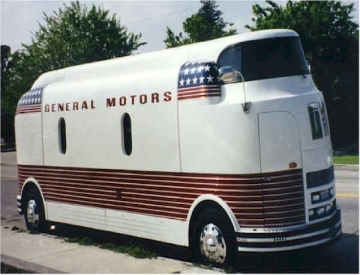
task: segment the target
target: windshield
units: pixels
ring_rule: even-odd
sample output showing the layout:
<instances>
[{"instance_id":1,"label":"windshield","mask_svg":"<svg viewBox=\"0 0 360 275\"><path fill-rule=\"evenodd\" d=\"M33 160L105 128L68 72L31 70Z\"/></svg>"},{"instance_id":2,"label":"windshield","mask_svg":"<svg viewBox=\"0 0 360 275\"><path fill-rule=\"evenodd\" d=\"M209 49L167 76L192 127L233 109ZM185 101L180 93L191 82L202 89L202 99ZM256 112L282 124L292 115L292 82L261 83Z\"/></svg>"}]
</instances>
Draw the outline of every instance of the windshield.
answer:
<instances>
[{"instance_id":1,"label":"windshield","mask_svg":"<svg viewBox=\"0 0 360 275\"><path fill-rule=\"evenodd\" d=\"M245 80L246 81L299 75L309 74L309 71L302 48L300 40L298 37L279 37L281 38L276 38L243 42L229 48L222 52L218 60L219 67L230 66L235 70L241 72Z\"/></svg>"}]
</instances>

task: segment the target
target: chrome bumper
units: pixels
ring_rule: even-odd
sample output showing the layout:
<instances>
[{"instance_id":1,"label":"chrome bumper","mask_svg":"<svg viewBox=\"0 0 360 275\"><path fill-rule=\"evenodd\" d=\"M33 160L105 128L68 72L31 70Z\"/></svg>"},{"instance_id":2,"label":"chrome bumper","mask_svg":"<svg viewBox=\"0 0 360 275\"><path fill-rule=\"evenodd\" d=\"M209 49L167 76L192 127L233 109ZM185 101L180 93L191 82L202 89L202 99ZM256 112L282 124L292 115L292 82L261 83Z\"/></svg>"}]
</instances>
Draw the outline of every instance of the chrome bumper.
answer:
<instances>
[{"instance_id":1,"label":"chrome bumper","mask_svg":"<svg viewBox=\"0 0 360 275\"><path fill-rule=\"evenodd\" d=\"M238 252L269 252L293 250L314 246L333 241L340 236L342 232L341 217L341 212L339 208L337 208L332 217L328 220L307 226L304 228L283 233L235 233L238 245Z\"/></svg>"}]
</instances>

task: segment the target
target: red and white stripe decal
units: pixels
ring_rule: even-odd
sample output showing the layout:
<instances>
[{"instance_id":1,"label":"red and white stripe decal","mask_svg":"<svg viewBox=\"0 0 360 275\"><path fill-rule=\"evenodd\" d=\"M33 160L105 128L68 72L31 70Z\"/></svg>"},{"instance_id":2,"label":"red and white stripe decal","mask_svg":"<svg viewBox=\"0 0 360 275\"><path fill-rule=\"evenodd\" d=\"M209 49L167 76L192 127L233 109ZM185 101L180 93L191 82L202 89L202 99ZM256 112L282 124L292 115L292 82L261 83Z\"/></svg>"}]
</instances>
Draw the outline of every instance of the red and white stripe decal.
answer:
<instances>
[{"instance_id":1,"label":"red and white stripe decal","mask_svg":"<svg viewBox=\"0 0 360 275\"><path fill-rule=\"evenodd\" d=\"M37 104L39 105L30 105L18 106L16 110L16 115L19 114L26 113L30 113L41 112L41 104Z\"/></svg>"},{"instance_id":2,"label":"red and white stripe decal","mask_svg":"<svg viewBox=\"0 0 360 275\"><path fill-rule=\"evenodd\" d=\"M304 208L302 184L302 170L294 170L267 174L268 192L262 183L260 174L233 175L181 173L100 169L18 165L20 193L25 180L30 177L34 178L40 183L45 200L48 201L118 210L173 219L186 220L190 208L195 199L204 194L212 194L218 196L228 204L234 213L240 225L244 227L258 227L271 226L271 220L275 224L287 222L298 224L304 220ZM264 213L264 199L266 203L266 196L268 196L268 206L271 210L268 214ZM300 219L292 217L294 211L303 215ZM282 193L280 189L285 189L286 197ZM294 210L288 214L283 212ZM265 220L269 218L270 224Z\"/></svg>"},{"instance_id":3,"label":"red and white stripe decal","mask_svg":"<svg viewBox=\"0 0 360 275\"><path fill-rule=\"evenodd\" d=\"M208 97L219 96L221 95L221 86L217 85L205 85L203 86L186 88L178 89L178 100L180 100L198 98Z\"/></svg>"}]
</instances>

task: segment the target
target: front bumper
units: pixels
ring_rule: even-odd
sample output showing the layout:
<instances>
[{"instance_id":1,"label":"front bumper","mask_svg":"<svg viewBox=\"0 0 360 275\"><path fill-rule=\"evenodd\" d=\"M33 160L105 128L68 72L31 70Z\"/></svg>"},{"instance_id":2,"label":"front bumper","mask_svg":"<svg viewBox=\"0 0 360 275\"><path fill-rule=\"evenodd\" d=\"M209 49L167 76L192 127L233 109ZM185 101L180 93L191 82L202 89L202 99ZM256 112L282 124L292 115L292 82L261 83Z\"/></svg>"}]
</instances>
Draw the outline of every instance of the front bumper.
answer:
<instances>
[{"instance_id":1,"label":"front bumper","mask_svg":"<svg viewBox=\"0 0 360 275\"><path fill-rule=\"evenodd\" d=\"M303 228L281 233L243 233L235 232L238 245L238 252L269 252L293 250L314 246L330 242L338 238L342 234L341 216L341 212L338 207L332 216L329 220L307 226Z\"/></svg>"}]
</instances>

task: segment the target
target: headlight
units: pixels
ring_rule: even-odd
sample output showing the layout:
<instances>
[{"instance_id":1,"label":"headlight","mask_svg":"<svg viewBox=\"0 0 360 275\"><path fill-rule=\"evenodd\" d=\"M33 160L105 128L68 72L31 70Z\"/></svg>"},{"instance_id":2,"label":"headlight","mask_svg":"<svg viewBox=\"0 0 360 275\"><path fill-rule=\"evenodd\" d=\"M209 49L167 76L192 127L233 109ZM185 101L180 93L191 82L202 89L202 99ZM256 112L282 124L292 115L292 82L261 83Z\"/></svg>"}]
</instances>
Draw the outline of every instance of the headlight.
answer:
<instances>
[{"instance_id":1,"label":"headlight","mask_svg":"<svg viewBox=\"0 0 360 275\"><path fill-rule=\"evenodd\" d=\"M331 210L333 206L333 203L332 203L328 205L327 204L325 209L326 213L329 213Z\"/></svg>"},{"instance_id":2,"label":"headlight","mask_svg":"<svg viewBox=\"0 0 360 275\"><path fill-rule=\"evenodd\" d=\"M324 214L325 212L325 208L323 207L319 207L321 208L317 208L316 212L318 216L320 216Z\"/></svg>"},{"instance_id":3,"label":"headlight","mask_svg":"<svg viewBox=\"0 0 360 275\"><path fill-rule=\"evenodd\" d=\"M336 208L336 200L334 200L334 201L324 206L319 207L311 209L309 209L308 214L309 220L312 221L318 219L323 218L329 215L331 215L331 213L333 213Z\"/></svg>"},{"instance_id":4,"label":"headlight","mask_svg":"<svg viewBox=\"0 0 360 275\"><path fill-rule=\"evenodd\" d=\"M334 190L332 186L331 188L311 193L311 200L313 204L321 202L326 201L333 198L334 194Z\"/></svg>"},{"instance_id":5,"label":"headlight","mask_svg":"<svg viewBox=\"0 0 360 275\"><path fill-rule=\"evenodd\" d=\"M320 201L320 195L317 193L313 194L312 195L312 202L316 202Z\"/></svg>"}]
</instances>

